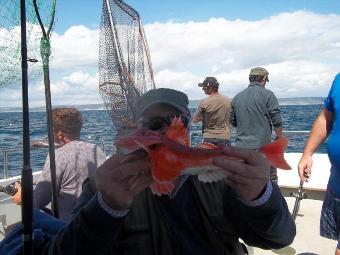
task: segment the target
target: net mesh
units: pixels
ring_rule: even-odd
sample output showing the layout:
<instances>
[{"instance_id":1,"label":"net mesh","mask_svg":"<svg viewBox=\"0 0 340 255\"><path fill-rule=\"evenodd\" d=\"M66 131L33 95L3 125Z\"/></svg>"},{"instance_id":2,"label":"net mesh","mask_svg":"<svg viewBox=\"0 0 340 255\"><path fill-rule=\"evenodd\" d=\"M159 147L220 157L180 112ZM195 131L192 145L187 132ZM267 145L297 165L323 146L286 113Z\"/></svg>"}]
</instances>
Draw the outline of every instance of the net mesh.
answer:
<instances>
[{"instance_id":1,"label":"net mesh","mask_svg":"<svg viewBox=\"0 0 340 255\"><path fill-rule=\"evenodd\" d=\"M123 134L130 132L136 122L136 114L135 103L136 98L151 89L155 87L151 62L146 39L139 15L135 10L120 0L104 0L103 3L100 32L99 53L99 90L109 114L118 133Z\"/></svg>"},{"instance_id":2,"label":"net mesh","mask_svg":"<svg viewBox=\"0 0 340 255\"><path fill-rule=\"evenodd\" d=\"M0 86L7 86L19 83L21 80L21 61L20 12L20 1L16 0L0 0ZM32 0L26 0L26 11L27 47L27 55L29 59L38 61L28 61L28 74L29 78L35 78L42 75L43 70L42 67L43 65L40 53L40 46L47 47L40 44L42 36L42 32L35 12ZM43 24L49 24L53 6L50 0L37 0L37 3Z\"/></svg>"}]
</instances>

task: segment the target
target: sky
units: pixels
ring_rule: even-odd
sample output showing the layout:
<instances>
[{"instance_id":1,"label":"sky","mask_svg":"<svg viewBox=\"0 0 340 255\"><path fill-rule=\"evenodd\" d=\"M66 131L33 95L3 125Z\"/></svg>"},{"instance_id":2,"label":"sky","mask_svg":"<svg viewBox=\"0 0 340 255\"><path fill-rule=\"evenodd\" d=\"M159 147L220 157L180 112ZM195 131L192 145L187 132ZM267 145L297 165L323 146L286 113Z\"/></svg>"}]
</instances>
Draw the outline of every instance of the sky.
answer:
<instances>
[{"instance_id":1,"label":"sky","mask_svg":"<svg viewBox=\"0 0 340 255\"><path fill-rule=\"evenodd\" d=\"M196 85L207 76L215 76L220 84L220 93L232 97L248 85L248 76L251 68L257 66L265 67L269 72L270 81L266 87L271 90L280 98L326 96L335 75L339 72L340 57L340 1L314 0L237 0L126 0L125 2L138 11L142 20L150 51L156 86L178 89L188 94L189 99L201 99L205 97L204 92ZM50 69L52 105L101 104L102 100L98 90L98 61L99 29L101 14L102 0L57 0L57 17L51 40L52 50ZM21 90L19 84L0 88L0 107L21 107ZM29 98L31 107L44 106L44 87L42 78L29 80Z\"/></svg>"}]
</instances>

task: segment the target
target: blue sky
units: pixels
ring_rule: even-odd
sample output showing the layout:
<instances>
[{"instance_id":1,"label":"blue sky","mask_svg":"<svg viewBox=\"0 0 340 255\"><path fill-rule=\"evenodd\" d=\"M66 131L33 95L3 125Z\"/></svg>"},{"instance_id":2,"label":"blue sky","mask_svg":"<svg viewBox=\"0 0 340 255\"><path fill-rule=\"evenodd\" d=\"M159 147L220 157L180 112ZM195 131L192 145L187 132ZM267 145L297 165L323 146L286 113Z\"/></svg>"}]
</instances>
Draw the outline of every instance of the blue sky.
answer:
<instances>
[{"instance_id":1,"label":"blue sky","mask_svg":"<svg viewBox=\"0 0 340 255\"><path fill-rule=\"evenodd\" d=\"M321 14L336 13L340 14L340 1L334 0L126 0L127 3L140 13L144 24L156 22L165 22L169 20L179 22L196 21L206 21L213 17L222 17L233 20L236 19L248 20L250 21L268 17L283 12L291 12L299 10L309 10ZM55 28L56 32L64 32L70 27L76 25L84 25L93 28L98 28L101 14L102 1L98 0L57 0L58 22Z\"/></svg>"},{"instance_id":2,"label":"blue sky","mask_svg":"<svg viewBox=\"0 0 340 255\"><path fill-rule=\"evenodd\" d=\"M151 55L156 86L178 89L188 94L190 99L200 99L206 96L196 85L207 76L215 76L221 85L220 93L232 97L248 85L249 70L255 66L262 66L268 69L271 82L266 86L280 98L297 97L326 96L333 78L340 69L340 1L335 0L207 0L128 0L124 1L140 13ZM52 49L52 56L50 64L52 99L53 105L71 105L97 103L103 103L98 91L98 72L99 30L102 0L57 0L57 20L51 41ZM20 86L11 86L0 90L0 106L20 106L21 96ZM44 89L42 78L30 81L29 93L31 106L44 106Z\"/></svg>"}]
</instances>

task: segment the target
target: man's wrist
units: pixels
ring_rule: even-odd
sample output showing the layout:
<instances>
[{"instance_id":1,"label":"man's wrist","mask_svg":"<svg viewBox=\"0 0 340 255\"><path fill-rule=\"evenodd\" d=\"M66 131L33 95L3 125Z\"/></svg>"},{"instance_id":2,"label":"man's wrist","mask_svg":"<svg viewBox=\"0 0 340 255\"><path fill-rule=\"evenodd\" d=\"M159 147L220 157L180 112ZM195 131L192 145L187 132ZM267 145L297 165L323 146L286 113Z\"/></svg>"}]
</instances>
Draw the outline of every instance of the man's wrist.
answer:
<instances>
[{"instance_id":1,"label":"man's wrist","mask_svg":"<svg viewBox=\"0 0 340 255\"><path fill-rule=\"evenodd\" d=\"M270 181L269 180L266 186L263 191L259 194L260 195L253 200L251 201L241 201L245 204L251 207L255 207L260 206L266 203L269 199L272 193L273 189L272 182Z\"/></svg>"},{"instance_id":2,"label":"man's wrist","mask_svg":"<svg viewBox=\"0 0 340 255\"><path fill-rule=\"evenodd\" d=\"M104 200L102 196L101 192L96 193L98 194L98 202L101 208L107 213L114 218L120 218L124 217L128 214L129 210L116 210L111 208Z\"/></svg>"},{"instance_id":3,"label":"man's wrist","mask_svg":"<svg viewBox=\"0 0 340 255\"><path fill-rule=\"evenodd\" d=\"M251 200L251 201L255 201L261 198L264 194L267 189L267 183L263 188L261 192L260 192L258 196Z\"/></svg>"},{"instance_id":4,"label":"man's wrist","mask_svg":"<svg viewBox=\"0 0 340 255\"><path fill-rule=\"evenodd\" d=\"M313 153L314 152L305 151L307 152L303 152L302 157L312 157Z\"/></svg>"}]
</instances>

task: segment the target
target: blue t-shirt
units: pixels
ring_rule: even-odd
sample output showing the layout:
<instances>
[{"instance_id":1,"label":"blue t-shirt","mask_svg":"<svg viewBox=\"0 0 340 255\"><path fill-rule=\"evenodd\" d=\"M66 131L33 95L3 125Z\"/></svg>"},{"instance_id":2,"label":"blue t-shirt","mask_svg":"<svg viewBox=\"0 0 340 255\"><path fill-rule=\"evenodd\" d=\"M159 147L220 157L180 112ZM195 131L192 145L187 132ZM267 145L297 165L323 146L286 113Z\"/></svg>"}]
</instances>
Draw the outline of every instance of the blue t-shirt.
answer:
<instances>
[{"instance_id":1,"label":"blue t-shirt","mask_svg":"<svg viewBox=\"0 0 340 255\"><path fill-rule=\"evenodd\" d=\"M328 144L328 155L332 166L331 173L329 181L329 185L330 185L337 195L340 195L340 73L336 75L334 80L330 91L328 96L324 102L325 108L329 111L333 113L333 124L332 129L328 137L327 146Z\"/></svg>"}]
</instances>

